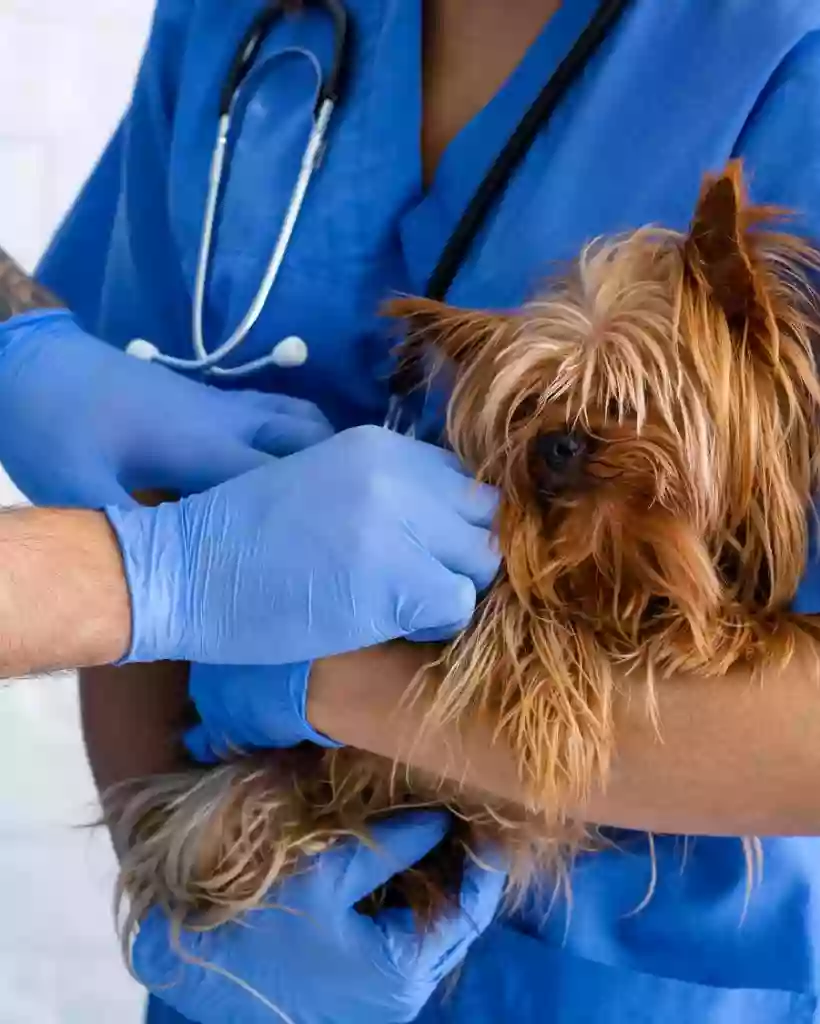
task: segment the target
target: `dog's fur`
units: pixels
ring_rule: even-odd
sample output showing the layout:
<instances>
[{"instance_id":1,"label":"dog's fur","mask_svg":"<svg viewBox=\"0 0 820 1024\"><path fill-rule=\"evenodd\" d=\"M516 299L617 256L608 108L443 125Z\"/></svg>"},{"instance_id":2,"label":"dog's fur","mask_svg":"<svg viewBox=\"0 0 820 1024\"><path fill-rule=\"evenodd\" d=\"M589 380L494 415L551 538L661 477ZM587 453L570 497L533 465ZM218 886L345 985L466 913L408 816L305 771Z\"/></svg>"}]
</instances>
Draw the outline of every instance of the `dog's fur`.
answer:
<instances>
[{"instance_id":1,"label":"dog's fur","mask_svg":"<svg viewBox=\"0 0 820 1024\"><path fill-rule=\"evenodd\" d=\"M207 929L261 903L273 883L345 835L366 836L372 819L406 803L446 804L460 816L457 845L491 837L511 853L520 883L545 866L559 866L583 834L569 819L606 780L615 745L613 712L619 685L649 676L649 694L672 672L720 676L738 661L786 663L799 633L814 626L788 610L807 560L809 513L820 466L820 397L813 347L820 319L811 280L819 261L809 247L779 226L780 214L746 204L740 167L734 166L705 183L689 234L651 228L589 246L567 274L522 311L508 315L459 310L418 298L392 302L388 312L408 323L408 352L433 350L454 374L447 433L449 442L478 478L499 487L502 497L497 526L504 567L469 627L418 684L434 726L482 715L514 751L533 814L485 805L455 784L421 776L359 751L306 749L234 760L222 766L134 784L114 823L126 847L121 885L133 902L132 924L152 903L162 905L177 922ZM425 916L438 911L442 893L458 883L452 842L399 880L398 895Z\"/></svg>"}]
</instances>

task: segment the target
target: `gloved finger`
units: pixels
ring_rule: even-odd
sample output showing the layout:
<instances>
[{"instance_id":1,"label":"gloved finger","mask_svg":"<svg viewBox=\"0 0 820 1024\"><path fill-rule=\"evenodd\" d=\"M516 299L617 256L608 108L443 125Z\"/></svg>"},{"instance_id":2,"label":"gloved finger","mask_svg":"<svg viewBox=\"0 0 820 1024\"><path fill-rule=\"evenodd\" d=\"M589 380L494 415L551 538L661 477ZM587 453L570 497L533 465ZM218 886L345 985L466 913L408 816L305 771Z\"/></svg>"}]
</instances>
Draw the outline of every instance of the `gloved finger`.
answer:
<instances>
[{"instance_id":1,"label":"gloved finger","mask_svg":"<svg viewBox=\"0 0 820 1024\"><path fill-rule=\"evenodd\" d=\"M268 393L256 391L240 391L222 392L229 401L234 401L254 408L266 415L275 416L279 415L313 421L327 427L332 432L333 428L319 407L312 402L282 394Z\"/></svg>"},{"instance_id":2,"label":"gloved finger","mask_svg":"<svg viewBox=\"0 0 820 1024\"><path fill-rule=\"evenodd\" d=\"M195 965L188 965L176 948L171 923L158 907L150 909L141 922L131 950L131 965L136 976L143 985L150 989L177 985L184 980L185 975L200 969ZM187 955L194 955L197 938L195 934L183 931L179 938L180 945Z\"/></svg>"},{"instance_id":3,"label":"gloved finger","mask_svg":"<svg viewBox=\"0 0 820 1024\"><path fill-rule=\"evenodd\" d=\"M429 969L437 978L449 975L464 959L473 943L486 931L500 909L506 884L506 874L500 869L471 862L466 869L461 893L459 910L437 923L426 937L424 956Z\"/></svg>"},{"instance_id":4,"label":"gloved finger","mask_svg":"<svg viewBox=\"0 0 820 1024\"><path fill-rule=\"evenodd\" d=\"M500 566L501 560L496 539L489 530L474 526L442 511L439 517L427 519L417 528L418 540L434 559L452 573L470 579L478 593L486 590L494 580Z\"/></svg>"},{"instance_id":5,"label":"gloved finger","mask_svg":"<svg viewBox=\"0 0 820 1024\"><path fill-rule=\"evenodd\" d=\"M484 856L480 850L475 860L468 856L465 862L464 875L458 906L445 911L422 936L412 913L408 908L394 908L380 912L375 920L383 934L393 962L401 970L412 964L416 970L423 965L434 977L442 977L454 969L461 961L471 945L490 925L500 908L507 880L507 876L498 856L491 850Z\"/></svg>"},{"instance_id":6,"label":"gloved finger","mask_svg":"<svg viewBox=\"0 0 820 1024\"><path fill-rule=\"evenodd\" d=\"M400 600L393 615L400 637L412 637L419 643L419 637L437 637L451 629L453 637L469 624L475 612L477 597L476 587L468 577L451 573L438 564L433 563L421 591L429 596L423 600Z\"/></svg>"},{"instance_id":7,"label":"gloved finger","mask_svg":"<svg viewBox=\"0 0 820 1024\"><path fill-rule=\"evenodd\" d=\"M327 439L333 435L333 429L328 422L285 414L273 414L257 431L251 441L253 447L272 456L283 457L295 453Z\"/></svg>"},{"instance_id":8,"label":"gloved finger","mask_svg":"<svg viewBox=\"0 0 820 1024\"><path fill-rule=\"evenodd\" d=\"M123 509L135 509L139 507L139 503L120 482L117 478L106 474L93 479L82 478L80 487L76 488L67 487L64 492L66 497L60 503L67 507L80 507L96 509L101 509L111 506L116 506Z\"/></svg>"},{"instance_id":9,"label":"gloved finger","mask_svg":"<svg viewBox=\"0 0 820 1024\"><path fill-rule=\"evenodd\" d=\"M417 643L443 643L452 640L468 626L472 616L466 621L454 622L444 626L420 629L403 637L406 641Z\"/></svg>"},{"instance_id":10,"label":"gloved finger","mask_svg":"<svg viewBox=\"0 0 820 1024\"><path fill-rule=\"evenodd\" d=\"M468 856L465 865L460 898L461 912L471 924L473 932L480 934L487 928L496 915L503 897L507 881L506 867L496 849L485 847L477 850L473 856Z\"/></svg>"},{"instance_id":11,"label":"gloved finger","mask_svg":"<svg viewBox=\"0 0 820 1024\"><path fill-rule=\"evenodd\" d=\"M188 451L184 453L185 462L179 461L175 464L171 460L162 470L162 478L143 482L140 486L167 488L184 497L203 492L266 465L270 465L273 460L271 456L252 447L233 441L223 441L192 453Z\"/></svg>"},{"instance_id":12,"label":"gloved finger","mask_svg":"<svg viewBox=\"0 0 820 1024\"><path fill-rule=\"evenodd\" d=\"M499 497L497 490L489 485L480 483L466 474L460 464L450 465L437 464L435 473L429 476L432 496L446 508L453 511L469 524L487 529L491 527L497 510Z\"/></svg>"},{"instance_id":13,"label":"gloved finger","mask_svg":"<svg viewBox=\"0 0 820 1024\"><path fill-rule=\"evenodd\" d=\"M472 479L467 479L465 483L460 484L459 499L455 506L456 510L466 522L478 527L489 529L492 525L498 506L498 491L489 485L480 483Z\"/></svg>"},{"instance_id":14,"label":"gloved finger","mask_svg":"<svg viewBox=\"0 0 820 1024\"><path fill-rule=\"evenodd\" d=\"M328 888L328 899L344 907L352 907L396 875L414 865L441 842L447 833L451 820L447 812L426 810L399 813L371 826L371 843L349 842L321 856L317 862L318 880Z\"/></svg>"},{"instance_id":15,"label":"gloved finger","mask_svg":"<svg viewBox=\"0 0 820 1024\"><path fill-rule=\"evenodd\" d=\"M215 749L215 745L212 741L210 732L203 724L199 724L185 731L183 738L183 743L189 755L196 761L202 764L213 765L220 763L221 759Z\"/></svg>"}]
</instances>

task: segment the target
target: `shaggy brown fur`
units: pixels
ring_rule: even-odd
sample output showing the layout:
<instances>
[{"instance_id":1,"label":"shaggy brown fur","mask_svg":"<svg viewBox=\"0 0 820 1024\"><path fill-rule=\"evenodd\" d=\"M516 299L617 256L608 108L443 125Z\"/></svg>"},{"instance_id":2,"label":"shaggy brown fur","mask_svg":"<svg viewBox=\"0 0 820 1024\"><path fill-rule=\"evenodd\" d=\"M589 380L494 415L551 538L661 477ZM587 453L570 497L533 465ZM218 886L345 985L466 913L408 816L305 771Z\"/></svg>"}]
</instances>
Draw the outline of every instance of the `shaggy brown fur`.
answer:
<instances>
[{"instance_id":1,"label":"shaggy brown fur","mask_svg":"<svg viewBox=\"0 0 820 1024\"><path fill-rule=\"evenodd\" d=\"M430 703L430 726L483 715L515 753L532 814L474 802L458 785L427 778L354 750L308 750L236 760L221 767L133 784L114 822L126 849L121 887L133 900L132 924L150 904L161 904L179 923L208 928L259 904L276 881L346 834L366 836L372 819L404 803L447 804L463 823L453 841L399 881L398 895L426 916L437 911L442 893L457 887L460 846L490 837L511 852L519 884L544 867L563 864L584 833L568 819L606 779L615 746L613 715L617 681L632 671L659 687L670 672L687 671L719 677L740 659L763 665L790 659L799 630L813 627L788 611L807 558L807 511L819 483L820 401L813 346L820 318L810 280L819 260L805 244L776 226L777 212L746 205L739 166L705 184L689 234L649 228L586 248L568 274L520 312L508 315L458 310L421 299L394 301L388 311L409 323L408 346L434 350L454 373L447 439L476 476L500 488L502 499L497 525L504 567L469 629L443 652L438 670L425 675L416 694Z\"/></svg>"}]
</instances>

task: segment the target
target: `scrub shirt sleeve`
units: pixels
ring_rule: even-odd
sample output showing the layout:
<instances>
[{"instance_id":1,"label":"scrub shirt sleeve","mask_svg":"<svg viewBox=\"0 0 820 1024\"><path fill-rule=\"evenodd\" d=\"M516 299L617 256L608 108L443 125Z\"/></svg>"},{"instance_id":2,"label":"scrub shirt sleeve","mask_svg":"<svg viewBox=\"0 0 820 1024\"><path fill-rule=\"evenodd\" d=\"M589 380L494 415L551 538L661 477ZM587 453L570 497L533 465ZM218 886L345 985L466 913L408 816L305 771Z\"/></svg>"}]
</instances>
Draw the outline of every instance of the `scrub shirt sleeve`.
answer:
<instances>
[{"instance_id":1,"label":"scrub shirt sleeve","mask_svg":"<svg viewBox=\"0 0 820 1024\"><path fill-rule=\"evenodd\" d=\"M771 79L746 127L738 146L737 155L743 158L749 177L752 198L757 202L775 205L795 212L795 228L820 247L820 33L811 33L796 47ZM817 524L812 514L809 558L804 577L793 605L794 610L806 614L820 614L820 540ZM816 507L820 509L820 496Z\"/></svg>"},{"instance_id":2,"label":"scrub shirt sleeve","mask_svg":"<svg viewBox=\"0 0 820 1024\"><path fill-rule=\"evenodd\" d=\"M129 108L81 193L55 235L38 268L37 277L67 303L86 330L122 347L134 337L148 337L163 345L184 320L187 311L180 307L181 271L172 236L167 201L168 165L178 82L193 0L159 0Z\"/></svg>"}]
</instances>

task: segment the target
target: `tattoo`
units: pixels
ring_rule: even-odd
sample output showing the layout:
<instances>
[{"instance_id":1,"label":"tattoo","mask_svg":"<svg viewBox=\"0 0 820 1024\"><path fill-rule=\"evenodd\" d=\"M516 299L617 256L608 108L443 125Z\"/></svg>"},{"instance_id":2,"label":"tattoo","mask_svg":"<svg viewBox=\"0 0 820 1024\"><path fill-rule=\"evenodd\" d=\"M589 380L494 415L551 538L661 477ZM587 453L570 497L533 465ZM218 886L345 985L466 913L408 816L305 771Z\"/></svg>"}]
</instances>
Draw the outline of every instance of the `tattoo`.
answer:
<instances>
[{"instance_id":1,"label":"tattoo","mask_svg":"<svg viewBox=\"0 0 820 1024\"><path fill-rule=\"evenodd\" d=\"M44 308L61 308L64 304L55 295L28 275L4 250L0 247L0 324L18 314Z\"/></svg>"}]
</instances>

